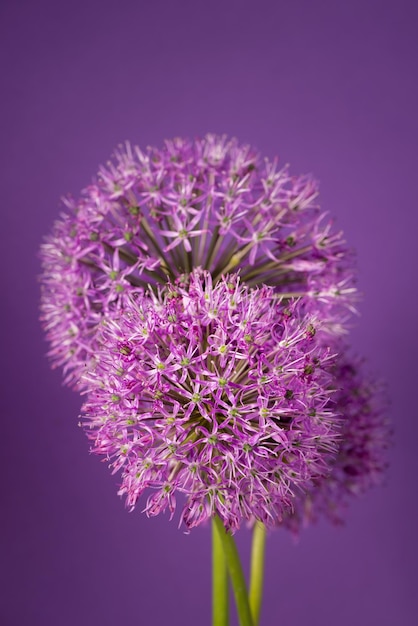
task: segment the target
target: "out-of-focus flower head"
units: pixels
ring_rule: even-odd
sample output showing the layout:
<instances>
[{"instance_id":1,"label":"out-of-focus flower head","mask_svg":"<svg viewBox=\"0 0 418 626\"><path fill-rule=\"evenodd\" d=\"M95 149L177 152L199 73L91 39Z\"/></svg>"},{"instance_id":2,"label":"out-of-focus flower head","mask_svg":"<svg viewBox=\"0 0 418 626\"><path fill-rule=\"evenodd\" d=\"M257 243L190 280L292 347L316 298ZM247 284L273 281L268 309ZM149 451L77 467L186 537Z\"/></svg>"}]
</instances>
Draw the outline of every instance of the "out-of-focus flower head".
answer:
<instances>
[{"instance_id":1,"label":"out-of-focus flower head","mask_svg":"<svg viewBox=\"0 0 418 626\"><path fill-rule=\"evenodd\" d=\"M324 344L320 320L303 310L300 302L284 303L271 286L249 288L234 273L214 282L209 271L196 270L186 277L146 294L125 294L121 300L119 314L101 325L95 368L86 373L83 382L90 394L83 408L83 419L95 451L110 460L114 471L122 470L121 494L126 495L127 505L133 507L146 487L155 491L148 498L146 510L152 516L167 508L174 513L177 493L185 494L182 520L190 529L218 512L228 529L236 530L244 519L256 518L270 526L277 524L294 497L294 492L328 472L328 463L336 449L339 422L329 397L333 394L330 370L334 356Z\"/></svg>"},{"instance_id":2,"label":"out-of-focus flower head","mask_svg":"<svg viewBox=\"0 0 418 626\"><path fill-rule=\"evenodd\" d=\"M279 169L276 161L263 160L251 149L225 137L210 135L192 142L180 139L166 142L162 149L150 148L144 152L127 144L116 153L115 161L100 169L97 180L83 191L80 200L65 199L67 210L56 223L52 233L42 247L43 274L42 318L50 345L50 355L54 363L64 368L66 382L77 386L85 369L94 365L101 322L119 315L123 296L144 293L150 288L156 293L158 288L197 268L209 271L215 284L224 275L239 271L242 282L251 287L268 284L288 302L299 297L303 310L321 316L323 330L339 335L343 332L355 297L350 256L342 238L316 204L318 186L309 176L292 177L287 166Z\"/></svg>"},{"instance_id":3,"label":"out-of-focus flower head","mask_svg":"<svg viewBox=\"0 0 418 626\"><path fill-rule=\"evenodd\" d=\"M333 375L332 386L335 390L333 409L341 415L341 434L337 455L330 461L330 473L314 478L306 493L299 494L281 520L281 524L298 534L301 528L315 522L323 515L334 523L342 523L345 512L351 498L362 494L372 487L381 483L387 466L387 451L392 439L392 432L387 415L388 405L385 389L364 371L364 364L358 359L351 359L347 354L347 350L340 346L340 354L333 363L330 371Z\"/></svg>"}]
</instances>

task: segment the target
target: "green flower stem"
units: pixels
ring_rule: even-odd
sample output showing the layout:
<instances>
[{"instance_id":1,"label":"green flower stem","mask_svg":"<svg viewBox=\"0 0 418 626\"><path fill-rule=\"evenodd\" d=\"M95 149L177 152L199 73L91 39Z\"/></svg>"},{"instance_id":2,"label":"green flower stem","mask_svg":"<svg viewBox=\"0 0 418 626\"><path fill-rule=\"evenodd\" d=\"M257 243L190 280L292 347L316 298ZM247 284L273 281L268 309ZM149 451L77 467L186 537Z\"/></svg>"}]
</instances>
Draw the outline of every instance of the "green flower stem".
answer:
<instances>
[{"instance_id":1,"label":"green flower stem","mask_svg":"<svg viewBox=\"0 0 418 626\"><path fill-rule=\"evenodd\" d=\"M266 536L266 532L265 525L258 521L254 524L253 534L251 558L250 583L249 600L253 621L253 626L258 626L260 614L262 598L264 570L264 559Z\"/></svg>"},{"instance_id":2,"label":"green flower stem","mask_svg":"<svg viewBox=\"0 0 418 626\"><path fill-rule=\"evenodd\" d=\"M228 573L224 550L222 541L215 523L215 518L213 518L212 527L212 608L213 626L228 626L229 622L229 598Z\"/></svg>"},{"instance_id":3,"label":"green flower stem","mask_svg":"<svg viewBox=\"0 0 418 626\"><path fill-rule=\"evenodd\" d=\"M246 584L239 557L235 542L232 536L226 531L222 522L217 515L212 519L223 547L224 554L233 588L235 597L240 626L253 626L253 622L249 605Z\"/></svg>"}]
</instances>

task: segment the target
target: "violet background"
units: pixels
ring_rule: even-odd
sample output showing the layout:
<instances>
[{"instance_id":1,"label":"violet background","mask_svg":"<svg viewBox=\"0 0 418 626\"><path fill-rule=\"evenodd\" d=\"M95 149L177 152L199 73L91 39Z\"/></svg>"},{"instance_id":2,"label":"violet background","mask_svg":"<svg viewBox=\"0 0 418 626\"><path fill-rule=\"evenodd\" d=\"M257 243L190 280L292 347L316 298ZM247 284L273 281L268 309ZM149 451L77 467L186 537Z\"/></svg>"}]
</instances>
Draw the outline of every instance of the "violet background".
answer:
<instances>
[{"instance_id":1,"label":"violet background","mask_svg":"<svg viewBox=\"0 0 418 626\"><path fill-rule=\"evenodd\" d=\"M77 424L81 399L61 385L61 372L51 372L38 316L38 247L59 213L59 198L66 192L79 193L121 140L157 145L174 136L203 136L207 131L235 136L257 147L264 154L291 163L293 173L312 172L321 180L322 207L335 215L350 245L357 248L361 290L366 293L351 341L378 374L388 381L395 438L386 485L351 505L344 528L335 528L325 522L305 532L297 546L285 530L269 535L262 625L279 626L411 626L417 623L417 399L417 193L417 3L410 1L329 0L191 1L3 1L0 6L1 122L1 312L1 453L2 472L0 623L9 626L210 625L210 527L200 528L187 535L165 516L149 519L138 510L130 515L116 494L117 480L97 458L88 454L88 441ZM250 535L245 529L238 534L239 545L248 558Z\"/></svg>"}]
</instances>

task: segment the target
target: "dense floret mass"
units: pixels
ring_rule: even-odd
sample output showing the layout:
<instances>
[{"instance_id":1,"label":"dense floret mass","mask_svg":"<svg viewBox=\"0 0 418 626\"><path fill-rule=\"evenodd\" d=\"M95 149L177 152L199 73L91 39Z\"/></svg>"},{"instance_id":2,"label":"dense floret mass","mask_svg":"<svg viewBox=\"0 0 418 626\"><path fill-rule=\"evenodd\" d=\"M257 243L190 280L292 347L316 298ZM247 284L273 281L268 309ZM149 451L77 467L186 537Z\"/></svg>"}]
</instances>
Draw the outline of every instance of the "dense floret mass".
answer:
<instances>
[{"instance_id":1,"label":"dense floret mass","mask_svg":"<svg viewBox=\"0 0 418 626\"><path fill-rule=\"evenodd\" d=\"M299 303L284 304L271 287L251 288L242 284L236 275L226 276L214 285L209 272L196 271L151 295L124 298L122 315L106 322L101 332L103 349L98 353L96 369L86 374L85 381L90 393L84 408L84 417L95 451L109 458L115 471L122 469L123 479L120 493L126 495L128 505L134 506L140 494L148 487L156 491L148 498L147 512L155 514L167 508L174 511L176 491L186 495L182 518L190 528L217 512L228 528L235 530L243 520L253 516L269 525L277 522L297 491L314 478L327 473L327 462L335 451L339 424L330 400L330 368L333 356L318 338L321 333L318 320L301 312Z\"/></svg>"},{"instance_id":2,"label":"dense floret mass","mask_svg":"<svg viewBox=\"0 0 418 626\"><path fill-rule=\"evenodd\" d=\"M316 204L317 188L315 181L308 176L292 177L287 167L279 169L276 162L263 161L249 146L241 146L234 140L209 135L203 139L191 142L180 139L166 142L161 150L151 148L144 152L127 144L116 153L114 162L100 169L97 180L85 189L80 200L66 199L67 211L56 223L52 234L42 247L43 273L42 318L51 345L50 354L55 364L63 367L69 384L78 384L86 363L93 365L97 346L97 331L102 320L118 313L122 294L141 293L150 286L155 289L197 268L209 271L215 283L225 274L237 271L248 286L269 285L286 299L303 298L304 308L320 314L326 328L334 334L344 332L346 319L355 298L350 256L342 238Z\"/></svg>"},{"instance_id":3,"label":"dense floret mass","mask_svg":"<svg viewBox=\"0 0 418 626\"><path fill-rule=\"evenodd\" d=\"M388 405L382 384L374 381L364 370L364 364L358 359L349 358L342 347L341 353L332 366L335 409L341 416L341 435L337 455L330 460L330 472L314 479L306 493L299 494L281 522L296 533L302 527L317 521L322 515L335 523L341 523L348 504L352 497L360 495L372 487L381 483L387 466L387 452L392 436L391 429L387 416Z\"/></svg>"},{"instance_id":4,"label":"dense floret mass","mask_svg":"<svg viewBox=\"0 0 418 626\"><path fill-rule=\"evenodd\" d=\"M322 513L336 519L349 494L361 492L380 478L388 433L378 392L345 357L341 339L356 302L352 257L342 237L317 204L317 185L310 176L292 176L287 166L279 168L276 161L262 160L250 147L210 134L201 140L167 140L161 149L122 146L78 200L65 199L66 208L42 247L42 318L54 365L63 367L66 382L86 395L81 417L95 453L102 455L122 477L120 493L132 509L143 492L149 516L168 509L172 514L180 495L183 521L189 529L218 513L229 530L236 530L244 520L260 520L269 526L284 525L296 529Z\"/></svg>"}]
</instances>

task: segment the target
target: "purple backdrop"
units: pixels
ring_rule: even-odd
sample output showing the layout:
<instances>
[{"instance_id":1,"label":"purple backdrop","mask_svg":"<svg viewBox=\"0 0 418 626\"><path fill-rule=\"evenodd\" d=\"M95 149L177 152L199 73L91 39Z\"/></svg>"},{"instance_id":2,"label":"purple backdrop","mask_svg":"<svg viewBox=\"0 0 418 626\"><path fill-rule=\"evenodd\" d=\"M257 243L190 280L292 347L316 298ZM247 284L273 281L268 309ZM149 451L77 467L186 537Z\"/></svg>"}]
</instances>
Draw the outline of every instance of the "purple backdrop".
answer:
<instances>
[{"instance_id":1,"label":"purple backdrop","mask_svg":"<svg viewBox=\"0 0 418 626\"><path fill-rule=\"evenodd\" d=\"M87 439L77 425L81 399L61 385L60 372L51 372L38 319L38 247L58 213L61 194L78 193L121 140L160 145L165 137L202 135L209 131L234 135L271 157L277 154L295 173L312 172L321 180L322 206L333 213L358 253L361 289L365 295L352 341L377 373L389 382L396 439L386 485L352 505L344 528L334 528L325 522L305 532L297 546L285 531L269 534L262 625L413 626L417 617L417 401L412 397L417 376L417 230L416 193L418 129L416 3L403 1L333 0L199 1L74 1L70 2L2 0L0 11L1 35L1 150L2 360L2 569L0 622L6 626L210 625L210 528L199 528L187 536L166 516L149 520L138 510L130 515L116 494L117 480L97 458L89 455ZM249 534L244 529L237 539L247 556Z\"/></svg>"}]
</instances>

